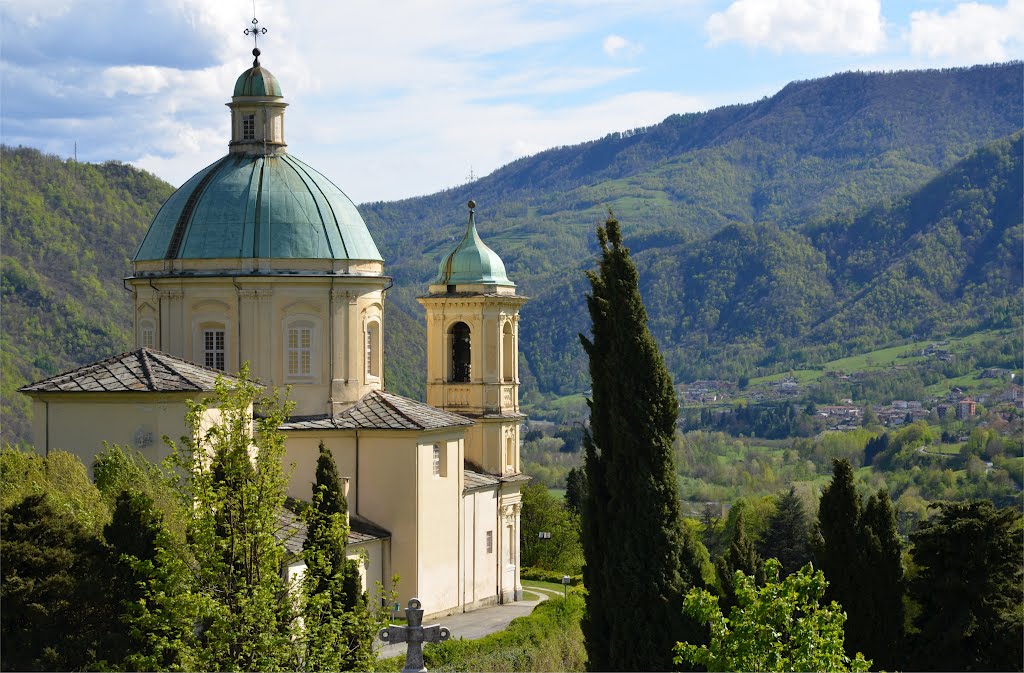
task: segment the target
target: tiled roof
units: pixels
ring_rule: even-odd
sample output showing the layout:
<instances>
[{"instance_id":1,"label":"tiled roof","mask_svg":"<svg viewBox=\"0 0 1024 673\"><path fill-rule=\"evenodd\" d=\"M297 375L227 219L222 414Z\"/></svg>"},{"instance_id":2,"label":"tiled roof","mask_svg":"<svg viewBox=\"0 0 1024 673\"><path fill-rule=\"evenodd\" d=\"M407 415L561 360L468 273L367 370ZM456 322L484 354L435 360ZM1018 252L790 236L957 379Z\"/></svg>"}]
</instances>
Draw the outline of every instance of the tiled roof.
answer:
<instances>
[{"instance_id":1,"label":"tiled roof","mask_svg":"<svg viewBox=\"0 0 1024 673\"><path fill-rule=\"evenodd\" d=\"M307 525L299 512L301 507L309 505L289 498L286 502L284 507L278 510L277 517L278 530L276 535L284 544L287 552L292 555L301 555L306 537ZM357 544L379 539L389 538L391 534L385 529L360 516L349 513L350 529L348 540L348 544Z\"/></svg>"},{"instance_id":2,"label":"tiled roof","mask_svg":"<svg viewBox=\"0 0 1024 673\"><path fill-rule=\"evenodd\" d=\"M280 429L285 430L356 429L410 430L425 430L472 425L473 421L462 416L438 409L420 402L384 391L372 391L351 407L335 417L326 416L291 420L282 425Z\"/></svg>"},{"instance_id":3,"label":"tiled roof","mask_svg":"<svg viewBox=\"0 0 1024 673\"><path fill-rule=\"evenodd\" d=\"M219 375L230 381L236 380L218 370L201 366L165 353L147 348L139 348L23 387L19 390L24 393L43 392L157 392L210 391Z\"/></svg>"},{"instance_id":4,"label":"tiled roof","mask_svg":"<svg viewBox=\"0 0 1024 673\"><path fill-rule=\"evenodd\" d=\"M472 490L496 485L499 483L499 479L491 475L477 472L468 469L464 469L464 490Z\"/></svg>"}]
</instances>

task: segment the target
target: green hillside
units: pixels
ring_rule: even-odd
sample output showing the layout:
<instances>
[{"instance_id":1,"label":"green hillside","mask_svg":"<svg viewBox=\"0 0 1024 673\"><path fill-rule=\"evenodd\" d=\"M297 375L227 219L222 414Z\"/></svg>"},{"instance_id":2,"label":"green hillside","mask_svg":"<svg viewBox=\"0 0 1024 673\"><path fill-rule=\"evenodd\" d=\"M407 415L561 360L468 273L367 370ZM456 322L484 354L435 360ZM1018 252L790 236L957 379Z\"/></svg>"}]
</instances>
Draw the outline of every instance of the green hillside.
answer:
<instances>
[{"instance_id":1,"label":"green hillside","mask_svg":"<svg viewBox=\"0 0 1024 673\"><path fill-rule=\"evenodd\" d=\"M582 298L585 281L580 270L593 266L595 225L613 208L634 253L646 253L644 290L658 339L678 352L669 358L675 377L695 376L697 360L715 370L728 361L733 370L786 359L795 345L757 335L761 318L784 322L779 337L788 337L826 318L818 309L832 304L835 283L819 248L795 231L817 222L848 219L917 190L981 146L1016 132L1024 119L1022 67L1013 63L964 69L886 73L848 73L789 85L776 95L751 104L670 117L660 124L571 147L556 148L515 162L478 181L431 196L360 207L399 287L414 289L391 296L392 304L423 324L413 298L436 271L436 264L463 232L466 200L475 198L482 237L501 255L521 292L535 299L523 308L523 373L528 386L563 394L587 387L575 335L586 328ZM717 289L686 286L686 304L672 298L680 287L683 252L698 244L706 254L698 262L707 273L749 275L734 264L716 264L714 255L731 247L751 266L759 256L741 248L756 241L768 264L791 268L811 264L807 279L775 267L772 274L788 276L787 285L776 287L772 276L763 277L766 304L753 288L743 288L747 298L718 308L715 298L699 296ZM705 279L696 273L686 280L703 285ZM685 334L695 324L704 326L693 335ZM737 313L712 314L723 308Z\"/></svg>"},{"instance_id":2,"label":"green hillside","mask_svg":"<svg viewBox=\"0 0 1024 673\"><path fill-rule=\"evenodd\" d=\"M0 279L0 297L3 325L0 346L2 354L2 426L0 436L4 442L27 441L30 430L30 400L14 391L22 385L76 366L127 350L131 340L131 295L121 286L131 259L155 212L174 188L148 173L121 163L88 164L69 161L31 149L3 147L0 153L0 174L2 178L2 275Z\"/></svg>"}]
</instances>

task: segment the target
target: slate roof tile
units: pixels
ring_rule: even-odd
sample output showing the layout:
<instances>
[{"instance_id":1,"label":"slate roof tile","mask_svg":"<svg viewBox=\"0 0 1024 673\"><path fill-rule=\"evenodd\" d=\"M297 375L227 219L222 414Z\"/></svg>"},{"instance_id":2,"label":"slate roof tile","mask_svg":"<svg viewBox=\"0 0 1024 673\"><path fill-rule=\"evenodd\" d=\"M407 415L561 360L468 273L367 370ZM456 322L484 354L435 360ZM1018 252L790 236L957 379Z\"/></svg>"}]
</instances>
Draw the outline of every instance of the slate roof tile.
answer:
<instances>
[{"instance_id":1,"label":"slate roof tile","mask_svg":"<svg viewBox=\"0 0 1024 673\"><path fill-rule=\"evenodd\" d=\"M68 392L199 392L212 390L218 375L229 381L236 380L221 371L196 364L159 351L143 347L54 376L22 387L19 391L25 393Z\"/></svg>"},{"instance_id":2,"label":"slate roof tile","mask_svg":"<svg viewBox=\"0 0 1024 673\"><path fill-rule=\"evenodd\" d=\"M472 425L473 421L460 415L445 411L411 399L383 391L371 391L352 407L333 417L324 416L320 417L294 418L281 426L281 430L356 429L409 430L427 430Z\"/></svg>"}]
</instances>

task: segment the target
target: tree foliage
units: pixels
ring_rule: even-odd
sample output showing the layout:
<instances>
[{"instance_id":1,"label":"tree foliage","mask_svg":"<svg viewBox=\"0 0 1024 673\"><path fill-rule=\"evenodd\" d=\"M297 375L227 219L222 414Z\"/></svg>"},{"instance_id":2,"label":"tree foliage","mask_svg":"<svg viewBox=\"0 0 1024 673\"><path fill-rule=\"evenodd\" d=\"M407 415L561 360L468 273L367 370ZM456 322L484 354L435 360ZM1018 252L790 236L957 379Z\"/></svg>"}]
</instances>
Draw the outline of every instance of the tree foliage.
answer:
<instances>
[{"instance_id":1,"label":"tree foliage","mask_svg":"<svg viewBox=\"0 0 1024 673\"><path fill-rule=\"evenodd\" d=\"M1024 589L1021 560L1022 519L1020 513L1011 508L998 509L985 500L959 503L935 503L931 507L936 513L912 535L914 562L919 568L911 583L911 595L918 607L914 623L917 630L913 655L907 668L922 670L1002 671L1019 670L1024 659L1021 636L1024 626Z\"/></svg>"},{"instance_id":2,"label":"tree foliage","mask_svg":"<svg viewBox=\"0 0 1024 673\"><path fill-rule=\"evenodd\" d=\"M769 517L766 530L758 546L761 556L765 558L774 558L778 560L783 577L790 575L810 561L812 554L810 544L810 522L802 501L793 486L788 492L778 497L775 511Z\"/></svg>"},{"instance_id":3,"label":"tree foliage","mask_svg":"<svg viewBox=\"0 0 1024 673\"><path fill-rule=\"evenodd\" d=\"M598 271L588 273L592 291L587 300L592 322L592 337L579 336L589 357L593 388L590 427L584 438L587 494L583 512L584 578L588 591L584 631L592 670L670 670L672 645L680 636L693 638L697 632L681 615L681 598L689 587L703 584L693 536L682 522L675 471L673 445L678 406L671 380L647 324L647 315L637 287L638 273L622 241L619 223L611 216L597 232L602 254Z\"/></svg>"},{"instance_id":4,"label":"tree foliage","mask_svg":"<svg viewBox=\"0 0 1024 673\"><path fill-rule=\"evenodd\" d=\"M781 566L777 560L769 559L764 563L763 572L767 579L761 587L752 577L737 570L734 580L737 602L726 619L715 597L703 589L693 589L685 596L686 613L710 627L710 643L678 642L675 648L677 663L687 662L710 671L868 671L872 663L858 653L852 658L845 656L843 644L844 613L838 603L821 604L828 584L822 571L816 571L809 565L780 580Z\"/></svg>"},{"instance_id":5,"label":"tree foliage","mask_svg":"<svg viewBox=\"0 0 1024 673\"><path fill-rule=\"evenodd\" d=\"M551 495L543 485L531 483L521 489L522 507L520 518L521 542L521 564L571 575L579 574L583 565L583 556L579 514L572 511L565 502ZM550 533L550 537L543 539L538 538L541 532Z\"/></svg>"},{"instance_id":6,"label":"tree foliage","mask_svg":"<svg viewBox=\"0 0 1024 673\"><path fill-rule=\"evenodd\" d=\"M332 454L320 441L312 506L306 510L307 532L303 548L306 570L302 581L304 598L303 619L305 642L304 664L305 670L368 670L374 662L373 642L379 625L368 610L366 593L362 591L358 562L348 557L346 549L349 531L347 502Z\"/></svg>"}]
</instances>

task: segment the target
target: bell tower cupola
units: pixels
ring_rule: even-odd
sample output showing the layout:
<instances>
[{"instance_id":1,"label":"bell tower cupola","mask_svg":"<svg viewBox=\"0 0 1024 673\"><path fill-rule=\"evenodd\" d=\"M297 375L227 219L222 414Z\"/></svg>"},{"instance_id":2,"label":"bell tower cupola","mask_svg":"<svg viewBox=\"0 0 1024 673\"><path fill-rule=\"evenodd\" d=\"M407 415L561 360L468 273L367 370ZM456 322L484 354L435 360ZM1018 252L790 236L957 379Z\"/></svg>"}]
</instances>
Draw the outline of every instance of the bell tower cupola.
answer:
<instances>
[{"instance_id":1,"label":"bell tower cupola","mask_svg":"<svg viewBox=\"0 0 1024 673\"><path fill-rule=\"evenodd\" d=\"M232 121L231 125L232 135L228 148L231 153L270 155L279 154L286 146L284 139L284 110L288 103L284 103L279 81L270 71L262 67L259 60L261 50L255 46L252 52L254 57L253 66L241 74L236 81L231 102L226 104L231 110ZM259 35L267 33L266 28L259 28L255 17L252 22L253 28L246 29L246 34L252 34L255 42Z\"/></svg>"},{"instance_id":2,"label":"bell tower cupola","mask_svg":"<svg viewBox=\"0 0 1024 673\"><path fill-rule=\"evenodd\" d=\"M464 236L454 250L442 260L437 276L429 286L427 294L417 299L426 308L427 328L427 403L478 420L466 438L466 459L480 470L499 475L519 474L519 426L524 417L520 414L518 395L518 355L519 309L528 299L516 294L516 286L507 276L504 264L498 255L482 241L476 226L474 201L470 201L468 222Z\"/></svg>"}]
</instances>

